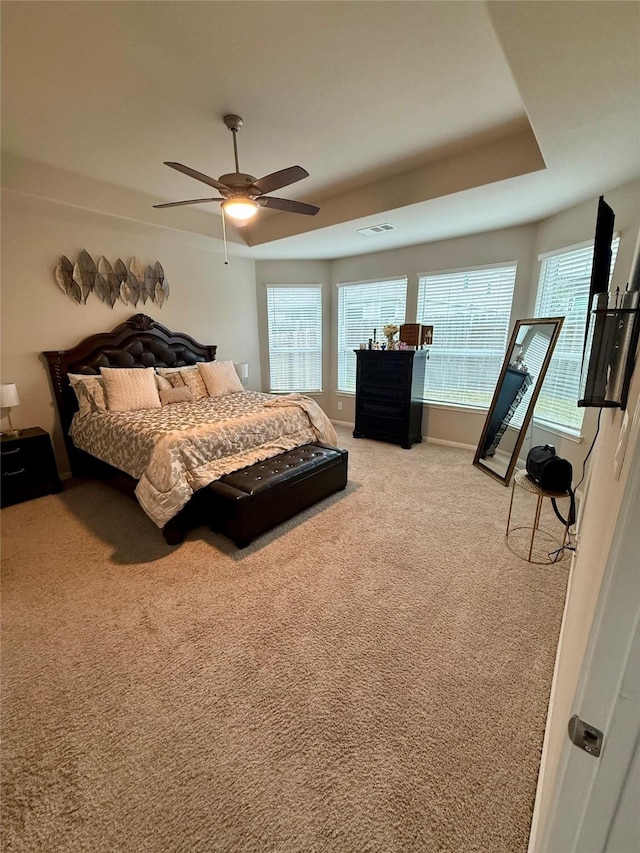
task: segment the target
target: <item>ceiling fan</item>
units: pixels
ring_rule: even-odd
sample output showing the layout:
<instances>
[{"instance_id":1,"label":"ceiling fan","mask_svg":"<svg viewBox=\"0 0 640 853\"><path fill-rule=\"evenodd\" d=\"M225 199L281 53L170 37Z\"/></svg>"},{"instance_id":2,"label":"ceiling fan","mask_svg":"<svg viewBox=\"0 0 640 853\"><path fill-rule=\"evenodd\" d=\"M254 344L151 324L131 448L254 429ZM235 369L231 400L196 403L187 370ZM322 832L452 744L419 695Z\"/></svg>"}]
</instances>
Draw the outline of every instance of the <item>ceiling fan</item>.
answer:
<instances>
[{"instance_id":1,"label":"ceiling fan","mask_svg":"<svg viewBox=\"0 0 640 853\"><path fill-rule=\"evenodd\" d=\"M166 208L184 205L212 202L221 202L222 210L239 224L244 224L262 207L294 213L313 215L319 213L319 207L297 201L270 196L266 194L294 183L309 176L308 172L300 166L292 166L257 179L253 176L239 171L236 134L243 124L243 119L239 116L230 114L224 116L224 122L233 135L234 155L236 172L222 175L217 180L180 163L164 161L166 165L217 189L220 193L220 197L194 199L153 205L157 208Z\"/></svg>"}]
</instances>

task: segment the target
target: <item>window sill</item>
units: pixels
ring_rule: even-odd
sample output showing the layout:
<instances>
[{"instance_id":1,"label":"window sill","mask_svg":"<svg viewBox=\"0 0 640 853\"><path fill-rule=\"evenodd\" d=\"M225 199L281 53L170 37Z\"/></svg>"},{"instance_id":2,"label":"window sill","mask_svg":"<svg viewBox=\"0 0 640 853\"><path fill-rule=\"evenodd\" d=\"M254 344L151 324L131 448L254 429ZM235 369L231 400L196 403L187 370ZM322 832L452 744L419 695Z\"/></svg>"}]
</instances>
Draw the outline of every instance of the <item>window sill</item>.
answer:
<instances>
[{"instance_id":1,"label":"window sill","mask_svg":"<svg viewBox=\"0 0 640 853\"><path fill-rule=\"evenodd\" d=\"M422 399L422 404L433 408L475 414L482 414L486 416L489 409L489 405L484 407L460 404L448 403L440 401L431 401Z\"/></svg>"},{"instance_id":2,"label":"window sill","mask_svg":"<svg viewBox=\"0 0 640 853\"><path fill-rule=\"evenodd\" d=\"M316 396L323 396L325 392L321 390L310 391L298 390L294 391L288 390L276 391L270 390L265 392L274 396L281 396L290 394L294 393L303 395L311 397Z\"/></svg>"},{"instance_id":3,"label":"window sill","mask_svg":"<svg viewBox=\"0 0 640 853\"><path fill-rule=\"evenodd\" d=\"M558 435L575 443L580 443L583 441L583 437L580 432L556 425L552 425L547 422L539 420L534 417L532 421L533 426L553 434Z\"/></svg>"}]
</instances>

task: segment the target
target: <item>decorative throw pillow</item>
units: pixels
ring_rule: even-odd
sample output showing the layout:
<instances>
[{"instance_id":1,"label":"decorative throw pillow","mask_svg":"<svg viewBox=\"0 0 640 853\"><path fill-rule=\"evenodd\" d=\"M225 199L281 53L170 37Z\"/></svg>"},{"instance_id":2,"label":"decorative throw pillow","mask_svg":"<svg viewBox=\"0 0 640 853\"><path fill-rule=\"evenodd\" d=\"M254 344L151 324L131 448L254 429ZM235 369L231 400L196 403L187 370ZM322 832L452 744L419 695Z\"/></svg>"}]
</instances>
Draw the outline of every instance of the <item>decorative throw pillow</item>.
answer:
<instances>
[{"instance_id":1,"label":"decorative throw pillow","mask_svg":"<svg viewBox=\"0 0 640 853\"><path fill-rule=\"evenodd\" d=\"M180 369L180 375L188 389L191 391L195 400L199 400L208 397L207 389L197 366Z\"/></svg>"},{"instance_id":2,"label":"decorative throw pillow","mask_svg":"<svg viewBox=\"0 0 640 853\"><path fill-rule=\"evenodd\" d=\"M78 400L80 415L84 415L94 412L106 412L108 408L106 399L104 382L101 376L69 373L68 378Z\"/></svg>"},{"instance_id":3,"label":"decorative throw pillow","mask_svg":"<svg viewBox=\"0 0 640 853\"><path fill-rule=\"evenodd\" d=\"M157 368L156 370L157 375L162 379L166 380L170 385L172 387L180 387L185 384L180 374L181 369L189 369L177 367L175 368Z\"/></svg>"},{"instance_id":4,"label":"decorative throw pillow","mask_svg":"<svg viewBox=\"0 0 640 853\"><path fill-rule=\"evenodd\" d=\"M159 392L161 392L164 390L169 390L173 387L169 380L162 376L156 373L156 377L155 377Z\"/></svg>"},{"instance_id":5,"label":"decorative throw pillow","mask_svg":"<svg viewBox=\"0 0 640 853\"><path fill-rule=\"evenodd\" d=\"M168 381L174 387L178 387L187 386L192 392L195 400L199 400L208 396L206 387L200 375L197 365L192 365L173 368L156 368L157 374Z\"/></svg>"},{"instance_id":6,"label":"decorative throw pillow","mask_svg":"<svg viewBox=\"0 0 640 853\"><path fill-rule=\"evenodd\" d=\"M162 406L183 402L194 402L194 397L190 389L185 386L175 388L171 386L167 389L160 390L160 398Z\"/></svg>"},{"instance_id":7,"label":"decorative throw pillow","mask_svg":"<svg viewBox=\"0 0 640 853\"><path fill-rule=\"evenodd\" d=\"M203 379L207 390L210 397L217 397L244 391L244 388L236 372L234 365L232 361L211 362L203 362L198 364L198 368Z\"/></svg>"},{"instance_id":8,"label":"decorative throw pillow","mask_svg":"<svg viewBox=\"0 0 640 853\"><path fill-rule=\"evenodd\" d=\"M110 411L134 411L144 409L160 408L161 404L157 387L154 368L100 368L104 382Z\"/></svg>"}]
</instances>

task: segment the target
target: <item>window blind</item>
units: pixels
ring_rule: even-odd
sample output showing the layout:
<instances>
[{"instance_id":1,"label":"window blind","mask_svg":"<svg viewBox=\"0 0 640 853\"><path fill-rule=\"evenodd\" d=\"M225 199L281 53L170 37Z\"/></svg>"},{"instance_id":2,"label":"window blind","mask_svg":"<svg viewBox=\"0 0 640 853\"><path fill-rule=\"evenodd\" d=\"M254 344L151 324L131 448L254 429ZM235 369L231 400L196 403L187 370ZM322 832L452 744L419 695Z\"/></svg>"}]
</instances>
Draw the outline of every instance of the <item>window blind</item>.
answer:
<instances>
[{"instance_id":1,"label":"window blind","mask_svg":"<svg viewBox=\"0 0 640 853\"><path fill-rule=\"evenodd\" d=\"M382 329L385 324L404 324L406 307L407 277L398 279L352 284L342 283L338 285L338 368L337 387L338 391L355 392L356 382L356 359L354 351L362 343L367 343L373 336L374 329L377 330L377 339L380 343L385 341Z\"/></svg>"},{"instance_id":2,"label":"window blind","mask_svg":"<svg viewBox=\"0 0 640 853\"><path fill-rule=\"evenodd\" d=\"M506 348L517 265L511 263L498 266L472 270L461 270L421 276L419 280L417 322L434 326L432 347L426 373L424 397L428 401L484 407L489 406L501 368Z\"/></svg>"},{"instance_id":3,"label":"window blind","mask_svg":"<svg viewBox=\"0 0 640 853\"><path fill-rule=\"evenodd\" d=\"M546 356L549 344L549 337L534 331L532 339L527 342L526 355L523 359L533 379L522 398L509 423L509 426L518 429L522 426L525 415L528 409L533 392L535 388L535 379L539 374Z\"/></svg>"},{"instance_id":4,"label":"window blind","mask_svg":"<svg viewBox=\"0 0 640 853\"><path fill-rule=\"evenodd\" d=\"M535 410L535 418L553 427L560 427L579 432L582 425L584 409L577 407L586 323L589 307L590 281L594 247L590 245L562 251L545 256L542 261L535 308L535 317L564 316L564 321ZM620 239L616 236L612 242L611 272L613 272ZM524 408L526 400L522 400L520 408Z\"/></svg>"},{"instance_id":5,"label":"window blind","mask_svg":"<svg viewBox=\"0 0 640 853\"><path fill-rule=\"evenodd\" d=\"M267 286L267 297L269 352L269 387L272 392L318 392L322 390L322 290L320 286Z\"/></svg>"}]
</instances>

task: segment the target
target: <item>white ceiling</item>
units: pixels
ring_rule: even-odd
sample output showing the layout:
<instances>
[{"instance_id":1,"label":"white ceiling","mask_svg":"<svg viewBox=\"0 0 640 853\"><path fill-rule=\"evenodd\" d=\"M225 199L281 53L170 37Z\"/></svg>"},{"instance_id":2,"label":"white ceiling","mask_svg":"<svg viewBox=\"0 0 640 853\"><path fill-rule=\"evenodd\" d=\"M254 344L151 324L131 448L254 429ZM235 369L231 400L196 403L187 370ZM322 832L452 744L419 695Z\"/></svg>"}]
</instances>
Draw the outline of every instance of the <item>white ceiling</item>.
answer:
<instances>
[{"instance_id":1,"label":"white ceiling","mask_svg":"<svg viewBox=\"0 0 640 853\"><path fill-rule=\"evenodd\" d=\"M330 258L375 251L535 221L640 176L640 4L633 2L380 2L376 1L218 2L2 2L2 6L2 119L3 183L6 187L189 232L220 235L219 205L204 205L157 211L154 203L215 195L207 186L163 166L163 160L176 160L214 177L233 170L233 139L221 120L226 112L240 113L246 123L238 135L240 169L258 177L296 163L308 169L311 177L274 194L320 205L318 217L260 211L254 224L231 234L235 251L257 258ZM356 228L388 221L398 230L368 238L357 233Z\"/></svg>"}]
</instances>

